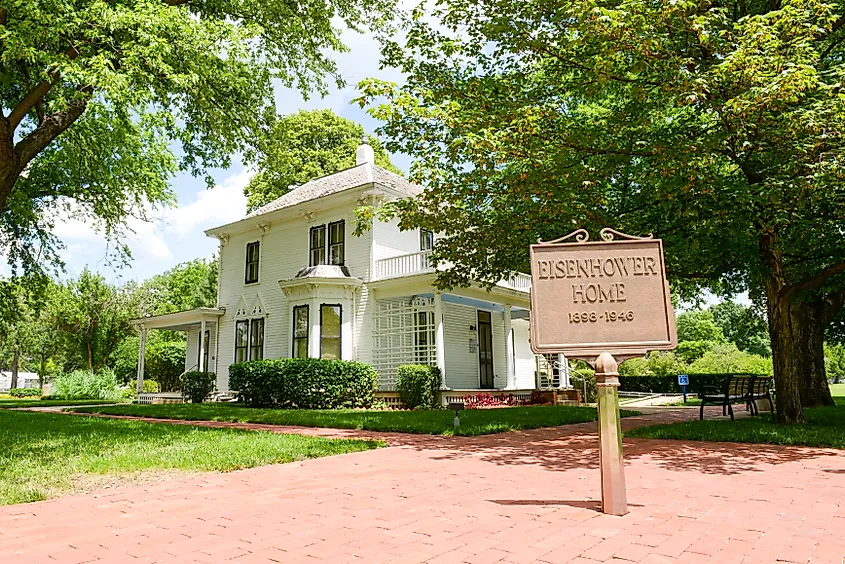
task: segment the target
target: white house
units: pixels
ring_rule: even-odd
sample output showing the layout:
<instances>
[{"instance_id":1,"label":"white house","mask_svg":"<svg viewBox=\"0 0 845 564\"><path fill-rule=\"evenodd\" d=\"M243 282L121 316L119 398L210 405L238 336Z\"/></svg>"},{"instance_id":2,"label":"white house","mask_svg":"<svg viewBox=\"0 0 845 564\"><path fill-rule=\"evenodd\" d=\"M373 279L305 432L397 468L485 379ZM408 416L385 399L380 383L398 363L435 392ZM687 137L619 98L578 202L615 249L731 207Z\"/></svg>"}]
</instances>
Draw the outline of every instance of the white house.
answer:
<instances>
[{"instance_id":1,"label":"white house","mask_svg":"<svg viewBox=\"0 0 845 564\"><path fill-rule=\"evenodd\" d=\"M228 369L231 364L251 359L297 357L355 360L373 365L380 374L380 390L393 391L397 366L408 363L426 363L441 367L444 387L460 396L471 390L518 390L525 394L534 389L537 362L529 346L528 324L530 276L521 274L499 283L490 292L478 286L439 292L432 285L437 275L427 260L435 238L427 231L400 231L396 221L377 221L361 236L353 236L358 206L417 196L423 189L374 164L373 149L366 143L357 149L356 166L306 183L238 221L206 231L206 235L220 240L218 307L135 320L144 340L148 329L174 329L188 331L186 370L200 368L215 372L219 390L228 390ZM139 381L143 368L143 359L139 363Z\"/></svg>"}]
</instances>

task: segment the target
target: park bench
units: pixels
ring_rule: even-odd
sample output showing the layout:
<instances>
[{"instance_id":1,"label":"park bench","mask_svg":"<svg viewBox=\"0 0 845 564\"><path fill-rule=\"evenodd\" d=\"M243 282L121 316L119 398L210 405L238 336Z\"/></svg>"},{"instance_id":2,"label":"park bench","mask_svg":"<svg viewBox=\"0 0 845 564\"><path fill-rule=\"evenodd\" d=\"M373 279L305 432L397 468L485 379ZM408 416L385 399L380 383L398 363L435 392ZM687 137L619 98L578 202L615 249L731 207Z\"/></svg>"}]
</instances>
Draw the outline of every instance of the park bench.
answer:
<instances>
[{"instance_id":1,"label":"park bench","mask_svg":"<svg viewBox=\"0 0 845 564\"><path fill-rule=\"evenodd\" d=\"M756 404L756 400L768 399L772 409L772 415L774 419L774 404L771 394L771 379L767 376L741 375L733 375L726 380L722 389L712 386L706 386L698 393L701 401L700 419L704 419L704 408L706 404L721 405L723 409L723 415L729 414L734 421L733 404L745 404L747 409L754 415L760 414Z\"/></svg>"}]
</instances>

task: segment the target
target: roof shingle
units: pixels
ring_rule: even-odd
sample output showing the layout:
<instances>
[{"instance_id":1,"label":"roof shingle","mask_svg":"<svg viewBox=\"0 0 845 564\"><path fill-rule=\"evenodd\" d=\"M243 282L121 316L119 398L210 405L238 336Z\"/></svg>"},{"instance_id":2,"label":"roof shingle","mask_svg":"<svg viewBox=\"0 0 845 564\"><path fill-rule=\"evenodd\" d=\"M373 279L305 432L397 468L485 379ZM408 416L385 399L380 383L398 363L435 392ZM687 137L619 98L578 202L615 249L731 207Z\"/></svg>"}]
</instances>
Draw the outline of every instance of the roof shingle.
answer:
<instances>
[{"instance_id":1,"label":"roof shingle","mask_svg":"<svg viewBox=\"0 0 845 564\"><path fill-rule=\"evenodd\" d=\"M401 176L369 163L365 163L333 174L314 179L294 189L271 202L247 215L248 219L277 210L289 207L329 195L375 182L392 189L407 197L412 197L418 195L423 191L422 187L411 183Z\"/></svg>"}]
</instances>

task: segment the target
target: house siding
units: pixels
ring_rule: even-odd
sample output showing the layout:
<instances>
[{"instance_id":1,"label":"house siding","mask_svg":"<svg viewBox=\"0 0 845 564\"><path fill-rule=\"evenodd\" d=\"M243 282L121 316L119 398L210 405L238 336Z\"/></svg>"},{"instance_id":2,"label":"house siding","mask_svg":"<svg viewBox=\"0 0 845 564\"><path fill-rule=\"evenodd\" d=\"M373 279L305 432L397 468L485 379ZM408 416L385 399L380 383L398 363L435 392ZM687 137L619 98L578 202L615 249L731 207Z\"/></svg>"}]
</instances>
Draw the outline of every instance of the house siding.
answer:
<instances>
[{"instance_id":1,"label":"house siding","mask_svg":"<svg viewBox=\"0 0 845 564\"><path fill-rule=\"evenodd\" d=\"M391 257L396 256L419 252L420 251L419 230L414 230L400 231L398 224L398 220L396 219L387 222L374 222L372 230L374 234L373 255L375 261Z\"/></svg>"},{"instance_id":2,"label":"house siding","mask_svg":"<svg viewBox=\"0 0 845 564\"><path fill-rule=\"evenodd\" d=\"M233 235L220 251L220 283L219 306L227 310L221 319L220 330L218 385L219 389L228 389L228 367L233 362L235 320L255 317L249 314L259 296L266 309L264 358L285 358L291 356L291 324L290 303L278 284L280 280L292 279L300 269L308 266L310 228L343 219L345 223L345 262L352 276L367 279L370 271L370 247L372 236L356 237L352 235L356 219L352 205L347 205L314 213L311 221L298 217L272 225L264 233L257 227L250 232ZM261 241L259 272L259 281L254 284L244 284L244 273L247 242ZM343 312L344 321L355 315L354 308L346 307ZM368 306L365 298L358 307L359 314L363 314ZM354 345L362 340L353 335L352 340L354 356ZM238 309L246 309L246 315L238 315ZM319 311L309 311L310 316L319 315ZM361 358L365 357L369 351L361 350Z\"/></svg>"}]
</instances>

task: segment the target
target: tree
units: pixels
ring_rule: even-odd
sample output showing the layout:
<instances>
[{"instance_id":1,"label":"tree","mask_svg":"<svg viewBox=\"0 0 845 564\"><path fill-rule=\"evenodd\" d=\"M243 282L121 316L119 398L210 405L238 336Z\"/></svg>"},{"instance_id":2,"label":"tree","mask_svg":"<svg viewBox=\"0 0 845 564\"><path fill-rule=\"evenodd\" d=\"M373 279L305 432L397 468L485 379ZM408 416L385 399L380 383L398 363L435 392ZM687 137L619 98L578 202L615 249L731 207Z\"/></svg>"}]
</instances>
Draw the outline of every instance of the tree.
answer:
<instances>
[{"instance_id":1,"label":"tree","mask_svg":"<svg viewBox=\"0 0 845 564\"><path fill-rule=\"evenodd\" d=\"M197 259L176 265L171 269L144 282L138 291L142 294L143 310L139 314L159 315L203 307L215 307L217 303L218 262L215 256L209 260Z\"/></svg>"},{"instance_id":2,"label":"tree","mask_svg":"<svg viewBox=\"0 0 845 564\"><path fill-rule=\"evenodd\" d=\"M687 1L673 2L566 0L558 4L456 0L408 22L404 44L384 42L384 64L398 68L407 78L401 86L370 79L361 84L363 105L385 96L387 102L370 110L385 123L386 149L413 155L412 179L428 187L420 199L397 203L383 212L400 214L400 225L442 232L431 259L454 264L438 281L443 286L466 284L475 277L489 282L527 266L527 245L538 238L549 240L582 226L593 231L608 225L635 234L653 233L664 239L669 277L727 291L748 290L765 305L772 348L779 421L803 423L802 383L817 382L819 360L823 371L822 340L816 336L842 307L845 252L840 236L845 225L845 185L840 160L845 144L845 99L838 93L845 71L843 6L807 0L766 3L736 0L716 5Z\"/></svg>"},{"instance_id":3,"label":"tree","mask_svg":"<svg viewBox=\"0 0 845 564\"><path fill-rule=\"evenodd\" d=\"M270 126L258 141L257 172L244 191L248 198L247 209L251 212L285 194L295 187L318 177L331 174L355 166L356 150L365 134L364 129L361 125L339 116L329 109L308 111L303 110L293 114L273 118ZM392 164L380 141L376 139L368 139L375 152L375 164L394 172L401 173Z\"/></svg>"},{"instance_id":4,"label":"tree","mask_svg":"<svg viewBox=\"0 0 845 564\"><path fill-rule=\"evenodd\" d=\"M713 313L706 310L694 310L680 313L676 316L678 341L702 341L723 342L727 341L725 335L721 327L715 323Z\"/></svg>"},{"instance_id":5,"label":"tree","mask_svg":"<svg viewBox=\"0 0 845 564\"><path fill-rule=\"evenodd\" d=\"M708 308L712 314L714 322L721 328L727 340L737 345L740 350L765 357L771 356L771 345L769 340L768 329L765 319L756 313L752 307L745 307L733 301L727 300L713 305Z\"/></svg>"},{"instance_id":6,"label":"tree","mask_svg":"<svg viewBox=\"0 0 845 564\"><path fill-rule=\"evenodd\" d=\"M61 265L57 241L51 231L58 210L97 224L108 236L120 239L129 216L146 218L151 208L175 201L166 181L179 169L200 175L208 166L227 167L234 152L251 158L251 141L260 136L264 115L275 107L273 81L305 93L326 93L327 77L342 85L330 54L346 49L340 39L341 27L381 26L392 9L390 0L327 0L239 2L230 0L116 0L108 2L32 2L28 0L5 0L0 7L0 243L13 266L29 274L49 264Z\"/></svg>"},{"instance_id":7,"label":"tree","mask_svg":"<svg viewBox=\"0 0 845 564\"><path fill-rule=\"evenodd\" d=\"M133 294L129 288L119 288L108 283L102 275L96 274L86 269L77 278L60 285L51 304L52 321L59 333L59 339L65 352L65 370L85 368L90 371L97 372L104 367L123 340L134 333L128 321L136 316L137 304L133 303Z\"/></svg>"}]
</instances>

